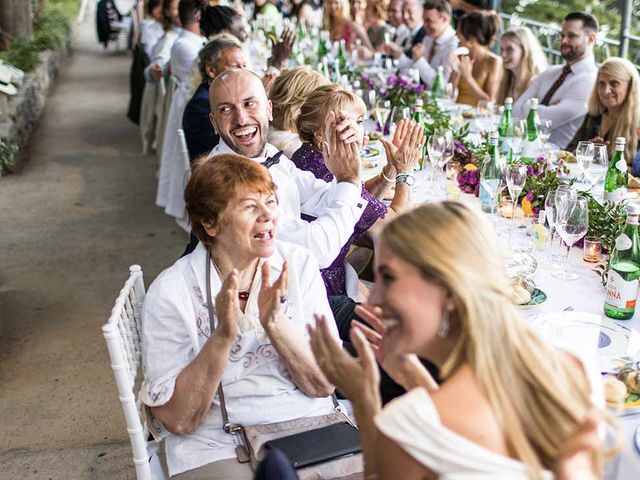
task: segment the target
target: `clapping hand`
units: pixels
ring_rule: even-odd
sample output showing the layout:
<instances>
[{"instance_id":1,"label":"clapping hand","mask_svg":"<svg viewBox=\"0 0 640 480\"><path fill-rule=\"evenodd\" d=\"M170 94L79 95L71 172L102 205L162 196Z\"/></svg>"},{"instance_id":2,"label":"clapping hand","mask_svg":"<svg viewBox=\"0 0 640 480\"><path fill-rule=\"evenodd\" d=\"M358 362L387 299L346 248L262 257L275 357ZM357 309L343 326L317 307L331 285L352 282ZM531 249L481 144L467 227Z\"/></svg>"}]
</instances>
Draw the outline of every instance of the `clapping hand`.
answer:
<instances>
[{"instance_id":1,"label":"clapping hand","mask_svg":"<svg viewBox=\"0 0 640 480\"><path fill-rule=\"evenodd\" d=\"M460 73L461 69L461 61L459 56L452 52L451 52L448 57L448 62L452 72L455 73Z\"/></svg>"},{"instance_id":2,"label":"clapping hand","mask_svg":"<svg viewBox=\"0 0 640 480\"><path fill-rule=\"evenodd\" d=\"M279 42L272 45L272 55L269 60L269 64L279 69L281 69L288 58L290 57L296 38L295 32L288 28L284 30Z\"/></svg>"},{"instance_id":3,"label":"clapping hand","mask_svg":"<svg viewBox=\"0 0 640 480\"><path fill-rule=\"evenodd\" d=\"M598 422L594 412L590 412L583 423L578 429L565 443L554 472L555 478L559 480L572 480L576 479L585 480L595 480L600 478L594 467L593 460L594 453L601 447L598 437Z\"/></svg>"},{"instance_id":4,"label":"clapping hand","mask_svg":"<svg viewBox=\"0 0 640 480\"><path fill-rule=\"evenodd\" d=\"M468 55L460 56L460 73L462 77L468 80L473 77L473 72L472 74L474 62Z\"/></svg>"},{"instance_id":5,"label":"clapping hand","mask_svg":"<svg viewBox=\"0 0 640 480\"><path fill-rule=\"evenodd\" d=\"M281 274L273 284L271 284L270 277L270 267L268 261L262 263L261 272L262 281L258 298L259 318L262 326L266 330L276 322L281 314L282 308L287 299L286 295L288 283L288 267L287 262L283 263Z\"/></svg>"},{"instance_id":6,"label":"clapping hand","mask_svg":"<svg viewBox=\"0 0 640 480\"><path fill-rule=\"evenodd\" d=\"M423 43L419 43L415 45L414 45L411 50L413 63L414 62L415 62L419 60L419 59L423 57L425 51L425 47Z\"/></svg>"},{"instance_id":7,"label":"clapping hand","mask_svg":"<svg viewBox=\"0 0 640 480\"><path fill-rule=\"evenodd\" d=\"M383 45L382 51L387 55L391 56L395 58L399 58L402 55L403 51L401 47L396 44L392 42L388 42Z\"/></svg>"},{"instance_id":8,"label":"clapping hand","mask_svg":"<svg viewBox=\"0 0 640 480\"><path fill-rule=\"evenodd\" d=\"M237 336L238 330L238 324L241 313L238 294L239 284L239 272L234 268L231 273L226 278L223 283L220 291L215 298L215 306L217 321L217 325L215 331L216 335L224 336L226 338L234 340Z\"/></svg>"},{"instance_id":9,"label":"clapping hand","mask_svg":"<svg viewBox=\"0 0 640 480\"><path fill-rule=\"evenodd\" d=\"M408 390L417 386L422 386L431 391L440 388L415 354L393 354L385 351L382 347L382 342L386 328L381 319L381 309L368 304L357 305L355 311L368 325L356 320L352 321L352 331L359 331L368 341L375 354L377 360L389 376L396 382Z\"/></svg>"},{"instance_id":10,"label":"clapping hand","mask_svg":"<svg viewBox=\"0 0 640 480\"><path fill-rule=\"evenodd\" d=\"M421 158L422 149L425 143L426 138L424 134L424 127L410 120L404 119L398 123L394 137L391 142L381 138L389 162L395 168L396 172L412 172L417 161Z\"/></svg>"},{"instance_id":11,"label":"clapping hand","mask_svg":"<svg viewBox=\"0 0 640 480\"><path fill-rule=\"evenodd\" d=\"M360 181L361 167L361 162L357 134L357 128L354 121L343 116L338 119L334 113L330 112L327 117L325 126L324 141L322 145L322 151L325 163L327 167L334 175L338 182L348 182L359 185Z\"/></svg>"},{"instance_id":12,"label":"clapping hand","mask_svg":"<svg viewBox=\"0 0 640 480\"><path fill-rule=\"evenodd\" d=\"M316 321L316 327L308 326L310 337L311 347L318 365L328 380L339 389L342 394L353 401L364 398L373 399L379 403L379 388L380 378L378 368L373 350L360 331L352 329L350 333L350 339L358 354L358 358L351 357L335 340L329 328L327 318L323 315L315 315Z\"/></svg>"}]
</instances>

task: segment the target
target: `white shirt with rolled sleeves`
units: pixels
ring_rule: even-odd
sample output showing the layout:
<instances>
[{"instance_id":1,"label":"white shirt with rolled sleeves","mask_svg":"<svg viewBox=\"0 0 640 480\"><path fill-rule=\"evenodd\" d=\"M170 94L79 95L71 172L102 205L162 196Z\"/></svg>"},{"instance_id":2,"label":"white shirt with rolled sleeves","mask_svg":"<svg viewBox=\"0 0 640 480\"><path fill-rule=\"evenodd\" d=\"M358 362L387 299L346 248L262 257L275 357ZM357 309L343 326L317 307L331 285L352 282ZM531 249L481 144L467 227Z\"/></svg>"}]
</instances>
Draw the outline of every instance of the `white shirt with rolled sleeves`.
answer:
<instances>
[{"instance_id":1,"label":"white shirt with rolled sleeves","mask_svg":"<svg viewBox=\"0 0 640 480\"><path fill-rule=\"evenodd\" d=\"M282 240L304 246L313 253L321 268L326 268L334 261L343 246L353 233L355 225L369 202L361 198L361 187L347 182L338 183L334 180L330 183L317 179L311 172L300 170L283 154L277 164L270 167L269 171L276 185L280 208L280 215L277 227L277 237ZM221 139L219 145L212 150L209 156L226 153L236 153ZM252 158L256 161L263 162L266 158L275 155L279 150L271 144L266 144L266 156ZM316 217L314 221L308 222L301 219L301 213Z\"/></svg>"},{"instance_id":2,"label":"white shirt with rolled sleeves","mask_svg":"<svg viewBox=\"0 0 640 480\"><path fill-rule=\"evenodd\" d=\"M210 336L210 325L206 299L206 264L208 255L205 247L200 243L192 253L182 258L159 275L148 290L143 307L142 354L144 376L141 392L142 402L151 407L164 405L171 399L179 373L196 358ZM258 272L251 288L245 311L239 324L239 334L233 346L222 376L222 383L230 421L247 425L276 422L331 413L333 409L332 397L310 398L294 384L289 373L259 322L257 299L262 279ZM333 318L317 263L308 250L299 246L276 240L275 251L269 259L271 282L275 281L281 273L284 260L288 262L289 279L284 313L303 338L308 339L306 326L315 324L314 313L324 314L328 319ZM169 435L164 439L169 472L172 476L219 460L235 458L233 436L222 431L223 422L218 397L216 393L203 423L194 432L182 435ZM221 287L221 281L212 266L211 271L212 298L215 298ZM334 322L328 324L336 343L340 340Z\"/></svg>"},{"instance_id":3,"label":"white shirt with rolled sleeves","mask_svg":"<svg viewBox=\"0 0 640 480\"><path fill-rule=\"evenodd\" d=\"M175 42L182 32L182 29L178 27L172 27L171 29L165 32L163 36L159 39L153 47L152 54L149 65L145 68L144 73L146 81L155 85L156 81L151 75L150 71L153 64L157 64L162 67L164 72L169 64L171 56L171 50Z\"/></svg>"},{"instance_id":4,"label":"white shirt with rolled sleeves","mask_svg":"<svg viewBox=\"0 0 640 480\"><path fill-rule=\"evenodd\" d=\"M434 80L439 66L443 66L444 72L445 80L449 78L451 71L449 60L449 55L458 45L458 40L454 28L448 27L438 38L434 38L427 36L423 39L423 44L425 48L423 56L415 62L404 54L400 56L399 67L401 73L405 73L409 69L413 68L418 70L422 82L426 85L430 87ZM436 42L436 48L431 63L428 59L432 46Z\"/></svg>"},{"instance_id":5,"label":"white shirt with rolled sleeves","mask_svg":"<svg viewBox=\"0 0 640 480\"><path fill-rule=\"evenodd\" d=\"M592 55L588 55L570 67L572 71L554 94L548 106L538 105L538 114L541 120L552 120L552 129L549 141L563 149L568 145L581 125L588 110L587 103L595 84L598 70ZM513 113L516 120L525 119L529 112L528 99L537 98L540 102L560 75L564 65L552 65L536 77L514 104Z\"/></svg>"},{"instance_id":6,"label":"white shirt with rolled sleeves","mask_svg":"<svg viewBox=\"0 0 640 480\"><path fill-rule=\"evenodd\" d=\"M158 21L151 19L144 19L140 28L140 41L149 60L153 57L153 49L156 44L164 34L164 30L162 26Z\"/></svg>"}]
</instances>

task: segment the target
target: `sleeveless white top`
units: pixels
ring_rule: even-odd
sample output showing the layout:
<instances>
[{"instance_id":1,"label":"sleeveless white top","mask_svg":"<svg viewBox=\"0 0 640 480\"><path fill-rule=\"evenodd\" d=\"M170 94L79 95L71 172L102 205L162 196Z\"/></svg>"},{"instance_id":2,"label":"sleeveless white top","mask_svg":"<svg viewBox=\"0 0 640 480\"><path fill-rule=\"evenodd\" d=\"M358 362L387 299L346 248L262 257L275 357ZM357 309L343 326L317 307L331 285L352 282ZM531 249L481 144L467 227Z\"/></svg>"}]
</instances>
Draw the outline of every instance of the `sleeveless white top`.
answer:
<instances>
[{"instance_id":1,"label":"sleeveless white top","mask_svg":"<svg viewBox=\"0 0 640 480\"><path fill-rule=\"evenodd\" d=\"M382 433L397 443L399 447L420 463L436 474L440 479L453 480L480 480L484 479L499 480L528 480L526 469L523 463L491 451L454 432L442 424L439 414L427 390L423 388L416 388L387 404L375 418L375 424ZM600 408L604 408L604 394L601 376L597 367L593 362L571 352L581 360L591 388L591 400L594 406ZM545 470L543 479L554 479L552 472Z\"/></svg>"}]
</instances>

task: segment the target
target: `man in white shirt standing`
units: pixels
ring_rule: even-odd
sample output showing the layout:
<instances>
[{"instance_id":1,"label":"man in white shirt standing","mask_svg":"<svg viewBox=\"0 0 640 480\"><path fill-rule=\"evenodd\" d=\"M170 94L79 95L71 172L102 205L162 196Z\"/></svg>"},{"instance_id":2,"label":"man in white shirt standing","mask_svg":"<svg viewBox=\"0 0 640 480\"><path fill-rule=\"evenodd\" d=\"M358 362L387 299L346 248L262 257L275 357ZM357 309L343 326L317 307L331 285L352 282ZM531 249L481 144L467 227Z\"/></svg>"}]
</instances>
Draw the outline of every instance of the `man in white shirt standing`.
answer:
<instances>
[{"instance_id":1,"label":"man in white shirt standing","mask_svg":"<svg viewBox=\"0 0 640 480\"><path fill-rule=\"evenodd\" d=\"M593 51L599 27L597 19L588 13L575 12L567 15L562 24L560 52L566 64L551 66L537 77L515 103L513 109L516 119L525 119L529 112L528 101L532 98L539 98L538 113L541 119L551 121L553 127L549 141L561 147L568 145L579 128L587 111L587 103L597 78L597 67L594 60Z\"/></svg>"},{"instance_id":2,"label":"man in white shirt standing","mask_svg":"<svg viewBox=\"0 0 640 480\"><path fill-rule=\"evenodd\" d=\"M425 35L424 27L422 21L423 9L421 0L404 0L402 8L404 24L408 30L408 34L403 36L403 38L397 38L395 42L385 43L384 53L396 59L401 59L402 57L411 58L411 50L413 46L421 43Z\"/></svg>"},{"instance_id":3,"label":"man in white shirt standing","mask_svg":"<svg viewBox=\"0 0 640 480\"><path fill-rule=\"evenodd\" d=\"M219 143L210 154L237 153L262 163L268 168L277 187L281 211L277 238L309 248L322 268L331 264L353 232L354 228L368 202L361 198L361 162L356 143L356 126L352 120L335 119L326 129L332 135L339 135L341 140L348 144L348 150L338 148L328 152L327 162L335 162L335 182L329 183L319 180L310 172L300 170L285 156L266 141L271 114L271 106L259 76L248 70L234 68L221 73L211 84L209 95L211 106L211 124L221 138ZM301 212L318 218L312 222L307 222L301 219Z\"/></svg>"},{"instance_id":4,"label":"man in white shirt standing","mask_svg":"<svg viewBox=\"0 0 640 480\"><path fill-rule=\"evenodd\" d=\"M449 55L458 45L458 39L455 31L451 26L452 10L448 0L426 0L424 4L423 17L423 22L426 36L423 41L412 48L411 58L403 55L400 59L400 70L405 71L410 68L414 68L418 70L422 82L430 88L435 78L439 66L444 68L444 80L448 79L450 74Z\"/></svg>"}]
</instances>

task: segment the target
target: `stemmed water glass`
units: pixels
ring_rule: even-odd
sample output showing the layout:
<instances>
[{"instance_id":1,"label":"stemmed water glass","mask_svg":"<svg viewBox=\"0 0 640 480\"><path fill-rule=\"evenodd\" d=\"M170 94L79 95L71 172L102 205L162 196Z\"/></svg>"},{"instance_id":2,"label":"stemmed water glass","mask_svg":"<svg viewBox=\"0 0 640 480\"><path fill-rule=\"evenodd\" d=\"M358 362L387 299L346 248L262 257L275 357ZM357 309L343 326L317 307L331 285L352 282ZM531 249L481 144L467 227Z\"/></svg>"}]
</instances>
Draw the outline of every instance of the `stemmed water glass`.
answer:
<instances>
[{"instance_id":1,"label":"stemmed water glass","mask_svg":"<svg viewBox=\"0 0 640 480\"><path fill-rule=\"evenodd\" d=\"M594 149L591 161L584 164L584 175L590 183L592 188L604 178L608 167L608 153L607 146L603 144L593 144Z\"/></svg>"},{"instance_id":2,"label":"stemmed water glass","mask_svg":"<svg viewBox=\"0 0 640 480\"><path fill-rule=\"evenodd\" d=\"M543 152L546 152L547 145L551 134L552 128L552 120L541 120L541 121L538 127L538 136L540 140Z\"/></svg>"},{"instance_id":3,"label":"stemmed water glass","mask_svg":"<svg viewBox=\"0 0 640 480\"><path fill-rule=\"evenodd\" d=\"M594 155L594 144L588 141L579 141L576 150L576 161L581 172L581 176L585 176L587 167L593 159Z\"/></svg>"},{"instance_id":4,"label":"stemmed water glass","mask_svg":"<svg viewBox=\"0 0 640 480\"><path fill-rule=\"evenodd\" d=\"M510 150L512 151L514 159L519 158L521 151L522 151L524 135L526 134L526 123L523 119L508 128L506 135L505 140Z\"/></svg>"},{"instance_id":5,"label":"stemmed water glass","mask_svg":"<svg viewBox=\"0 0 640 480\"><path fill-rule=\"evenodd\" d=\"M390 101L386 100L379 100L375 105L375 113L376 119L380 127L383 134L384 135L387 124L391 114L391 106Z\"/></svg>"},{"instance_id":6,"label":"stemmed water glass","mask_svg":"<svg viewBox=\"0 0 640 480\"><path fill-rule=\"evenodd\" d=\"M435 189L435 174L439 164L441 163L447 148L447 144L446 137L434 131L434 134L429 137L427 141L427 151L431 167L431 179L430 181L432 194Z\"/></svg>"},{"instance_id":7,"label":"stemmed water glass","mask_svg":"<svg viewBox=\"0 0 640 480\"><path fill-rule=\"evenodd\" d=\"M489 100L479 100L476 107L476 125L480 131L489 131L493 130L493 119L494 103Z\"/></svg>"},{"instance_id":8,"label":"stemmed water glass","mask_svg":"<svg viewBox=\"0 0 640 480\"><path fill-rule=\"evenodd\" d=\"M512 202L512 215L513 225L515 225L515 213L517 201L524 187L527 176L527 165L522 163L513 163L506 166L506 183Z\"/></svg>"},{"instance_id":9,"label":"stemmed water glass","mask_svg":"<svg viewBox=\"0 0 640 480\"><path fill-rule=\"evenodd\" d=\"M565 259L565 266L564 270L552 272L553 276L562 280L577 280L581 276L570 269L569 258L572 245L580 239L586 234L589 225L588 216L588 202L586 197L578 196L573 204L573 209L563 205L564 202L572 203L571 198L566 197L558 203L558 212L556 218L556 230L568 248Z\"/></svg>"}]
</instances>

